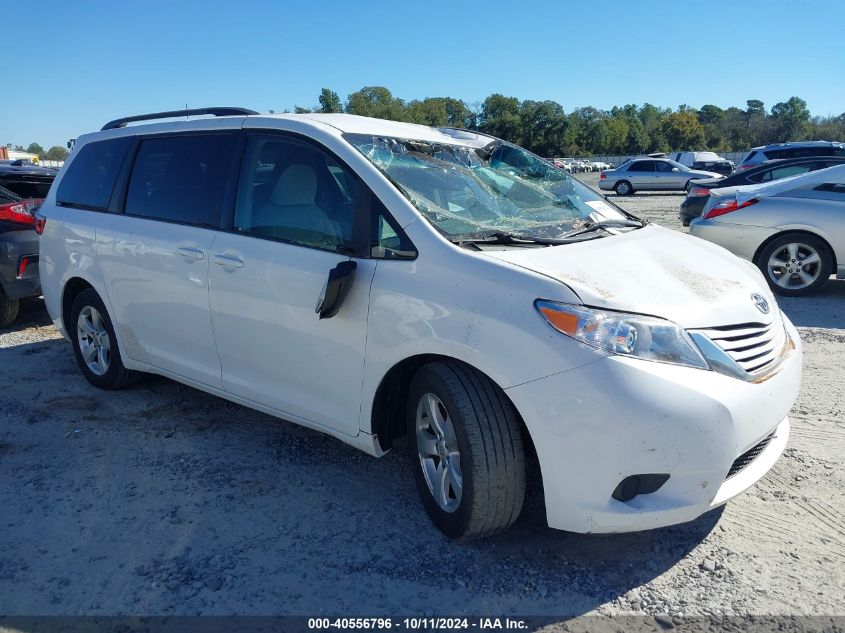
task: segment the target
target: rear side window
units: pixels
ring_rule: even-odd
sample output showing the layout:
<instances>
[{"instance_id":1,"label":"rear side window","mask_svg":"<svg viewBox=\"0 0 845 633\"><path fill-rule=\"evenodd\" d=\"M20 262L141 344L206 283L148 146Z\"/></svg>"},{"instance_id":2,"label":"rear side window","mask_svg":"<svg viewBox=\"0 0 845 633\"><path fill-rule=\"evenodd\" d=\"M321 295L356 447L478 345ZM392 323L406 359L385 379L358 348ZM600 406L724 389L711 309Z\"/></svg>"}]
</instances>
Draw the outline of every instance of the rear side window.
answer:
<instances>
[{"instance_id":1,"label":"rear side window","mask_svg":"<svg viewBox=\"0 0 845 633\"><path fill-rule=\"evenodd\" d=\"M813 170L814 163L805 163L805 164L785 166L771 169L760 174L756 182L766 182L780 179L808 172Z\"/></svg>"},{"instance_id":2,"label":"rear side window","mask_svg":"<svg viewBox=\"0 0 845 633\"><path fill-rule=\"evenodd\" d=\"M131 138L126 137L94 142L84 145L70 164L58 187L56 198L57 204L103 210L108 209L117 176L131 142Z\"/></svg>"},{"instance_id":3,"label":"rear side window","mask_svg":"<svg viewBox=\"0 0 845 633\"><path fill-rule=\"evenodd\" d=\"M628 171L633 172L650 172L654 171L654 161L635 161L628 167Z\"/></svg>"},{"instance_id":4,"label":"rear side window","mask_svg":"<svg viewBox=\"0 0 845 633\"><path fill-rule=\"evenodd\" d=\"M189 224L219 226L221 207L235 141L231 134L199 134L145 139L141 143L133 166L128 188L125 209L126 214Z\"/></svg>"}]
</instances>

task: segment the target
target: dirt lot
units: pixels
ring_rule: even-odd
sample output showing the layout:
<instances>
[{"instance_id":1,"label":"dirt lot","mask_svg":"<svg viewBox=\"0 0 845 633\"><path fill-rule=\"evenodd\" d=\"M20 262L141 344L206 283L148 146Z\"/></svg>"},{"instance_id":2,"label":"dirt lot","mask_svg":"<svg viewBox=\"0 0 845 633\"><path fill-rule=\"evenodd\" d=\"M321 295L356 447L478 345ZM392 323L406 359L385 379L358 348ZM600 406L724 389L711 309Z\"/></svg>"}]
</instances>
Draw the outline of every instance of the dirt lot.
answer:
<instances>
[{"instance_id":1,"label":"dirt lot","mask_svg":"<svg viewBox=\"0 0 845 633\"><path fill-rule=\"evenodd\" d=\"M653 613L684 614L845 614L845 469L845 281L832 282L814 298L781 301L784 309L799 327L805 344L804 384L792 414L793 434L785 456L757 486L725 508L684 526L631 535L590 537L552 531L544 526L542 508L535 502L508 534L469 545L450 543L430 525L417 499L404 450L377 461L332 439L154 376L123 392L100 392L89 386L77 370L70 348L51 325L40 301L26 305L21 323L0 333L0 613L10 614L516 614ZM619 200L623 208L681 231L677 216L680 194L637 195Z\"/></svg>"}]
</instances>

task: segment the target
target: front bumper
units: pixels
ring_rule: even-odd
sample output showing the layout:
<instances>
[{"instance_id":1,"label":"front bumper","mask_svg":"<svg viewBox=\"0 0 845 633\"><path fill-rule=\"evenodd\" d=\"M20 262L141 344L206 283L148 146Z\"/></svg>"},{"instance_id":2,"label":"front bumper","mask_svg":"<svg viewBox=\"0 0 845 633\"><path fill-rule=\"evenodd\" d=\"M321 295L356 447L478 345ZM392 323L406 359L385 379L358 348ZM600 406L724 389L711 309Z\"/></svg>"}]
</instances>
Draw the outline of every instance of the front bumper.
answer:
<instances>
[{"instance_id":1,"label":"front bumper","mask_svg":"<svg viewBox=\"0 0 845 633\"><path fill-rule=\"evenodd\" d=\"M787 414L797 396L801 377L801 344L796 329L787 321L787 331L794 344L772 374L751 383L712 372L615 356L506 390L528 426L538 455L542 473L548 524L554 528L583 533L607 533L644 530L690 521L747 489L768 471L785 447L789 432ZM669 480L654 493L638 495L626 503L610 496L621 480L635 474L670 474ZM774 431L776 435L745 469L727 479L735 460Z\"/></svg>"}]
</instances>

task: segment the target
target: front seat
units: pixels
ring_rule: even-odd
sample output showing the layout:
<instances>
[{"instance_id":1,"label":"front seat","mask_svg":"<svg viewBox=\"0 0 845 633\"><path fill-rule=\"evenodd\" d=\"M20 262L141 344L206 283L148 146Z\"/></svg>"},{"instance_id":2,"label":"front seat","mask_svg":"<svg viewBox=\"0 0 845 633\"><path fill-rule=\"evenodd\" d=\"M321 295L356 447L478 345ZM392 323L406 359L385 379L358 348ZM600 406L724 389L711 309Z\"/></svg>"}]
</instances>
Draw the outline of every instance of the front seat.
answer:
<instances>
[{"instance_id":1,"label":"front seat","mask_svg":"<svg viewBox=\"0 0 845 633\"><path fill-rule=\"evenodd\" d=\"M269 201L261 205L252 220L255 231L270 236L313 244L336 247L342 242L340 232L327 215L315 202L317 194L317 178L314 170L311 166L303 164L293 164L283 170L273 190Z\"/></svg>"}]
</instances>

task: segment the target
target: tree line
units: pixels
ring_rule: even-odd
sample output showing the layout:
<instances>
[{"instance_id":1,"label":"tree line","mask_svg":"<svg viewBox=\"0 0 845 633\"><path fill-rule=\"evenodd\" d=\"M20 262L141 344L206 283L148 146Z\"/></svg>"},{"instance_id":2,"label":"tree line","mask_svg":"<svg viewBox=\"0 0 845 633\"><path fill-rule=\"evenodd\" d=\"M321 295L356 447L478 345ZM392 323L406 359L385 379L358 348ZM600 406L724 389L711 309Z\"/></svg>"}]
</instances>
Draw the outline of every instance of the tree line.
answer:
<instances>
[{"instance_id":1,"label":"tree line","mask_svg":"<svg viewBox=\"0 0 845 633\"><path fill-rule=\"evenodd\" d=\"M481 102L470 104L452 97L430 97L420 100L406 101L396 97L384 86L370 86L349 94L344 104L336 91L324 88L318 98L318 104L310 108L296 107L295 112L341 112L428 125L466 128L494 135L527 148L543 156L630 155L644 153L690 150L737 151L771 143L812 139L845 140L845 113L829 117L812 117L804 100L794 96L767 109L761 100L749 99L745 108L705 105L698 109L685 105L674 108L663 108L650 104L616 106L607 111L585 106L567 113L556 101L520 100L514 97L494 93Z\"/></svg>"},{"instance_id":2,"label":"tree line","mask_svg":"<svg viewBox=\"0 0 845 633\"><path fill-rule=\"evenodd\" d=\"M370 86L349 94L344 103L335 91L323 87L318 99L318 104L310 108L296 106L294 112L341 112L428 125L465 128L490 134L525 147L542 156L632 155L655 152L710 150L719 152L742 151L752 147L772 143L813 139L845 141L845 112L837 116L812 117L804 99L794 96L767 109L761 100L747 99L745 108L703 105L699 110L683 104L677 108L662 108L649 103L618 106L605 110L582 106L568 113L555 101L520 100L514 97L494 93L481 102L471 103L451 97L436 97L407 101L395 97L387 87ZM36 142L27 147L7 145L9 149L33 153L44 159L62 161L67 157L67 149L57 145L46 150Z\"/></svg>"},{"instance_id":3,"label":"tree line","mask_svg":"<svg viewBox=\"0 0 845 633\"><path fill-rule=\"evenodd\" d=\"M53 146L46 150L38 143L34 142L25 148L20 145L16 145L9 143L4 146L9 150L24 152L35 154L42 160L64 161L68 155L68 151L65 147L57 146Z\"/></svg>"}]
</instances>

